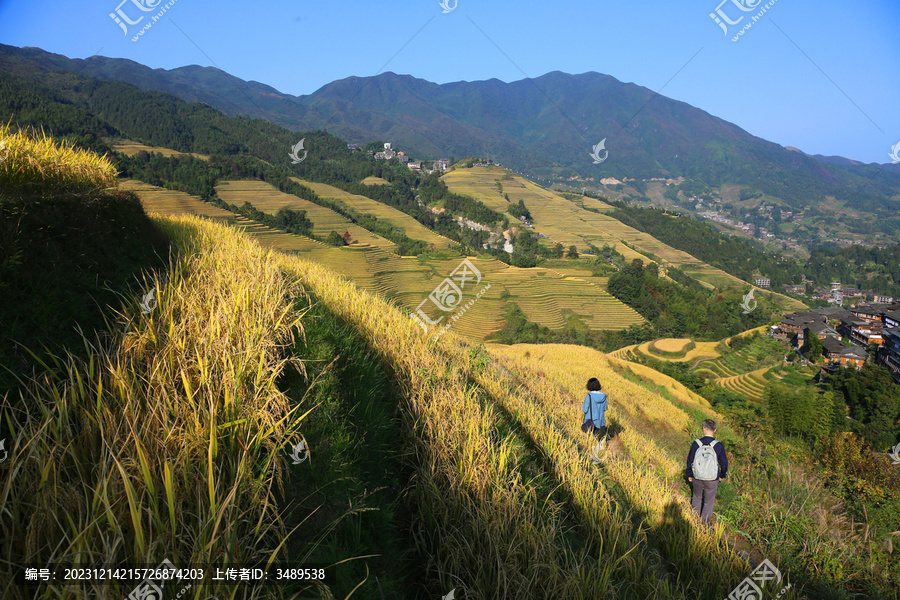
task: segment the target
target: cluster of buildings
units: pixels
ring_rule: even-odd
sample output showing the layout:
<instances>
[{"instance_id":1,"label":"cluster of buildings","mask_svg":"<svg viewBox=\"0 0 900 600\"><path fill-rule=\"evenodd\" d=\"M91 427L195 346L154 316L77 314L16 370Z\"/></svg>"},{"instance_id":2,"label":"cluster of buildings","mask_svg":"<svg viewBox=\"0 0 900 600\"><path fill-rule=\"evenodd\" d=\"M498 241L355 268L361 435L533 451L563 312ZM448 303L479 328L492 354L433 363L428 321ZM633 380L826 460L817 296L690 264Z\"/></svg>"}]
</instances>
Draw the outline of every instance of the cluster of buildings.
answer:
<instances>
[{"instance_id":1,"label":"cluster of buildings","mask_svg":"<svg viewBox=\"0 0 900 600\"><path fill-rule=\"evenodd\" d=\"M832 282L829 288L819 286L815 287L812 294L813 298L822 299L834 304L841 305L845 298L859 298L863 300L870 296L875 304L891 304L896 300L891 296L853 287L843 287L840 282ZM812 283L805 279L804 283L798 284L782 284L783 292L790 294L806 295L807 291L806 283ZM755 282L758 287L771 287L771 281L767 278L756 278Z\"/></svg>"},{"instance_id":2,"label":"cluster of buildings","mask_svg":"<svg viewBox=\"0 0 900 600\"><path fill-rule=\"evenodd\" d=\"M379 152L369 151L367 152L374 155L375 160L389 160L395 158L402 164L406 164L410 169L417 170L421 170L423 165L423 161L414 161L403 151L397 151L392 148L392 143L384 143L384 150ZM435 171L444 171L450 168L450 159L439 159L432 162L432 169L426 169L425 172L430 174ZM352 151L360 149L357 144L347 144L348 149Z\"/></svg>"},{"instance_id":3,"label":"cluster of buildings","mask_svg":"<svg viewBox=\"0 0 900 600\"><path fill-rule=\"evenodd\" d=\"M834 306L815 309L810 311L786 315L773 330L774 336L795 343L796 347L808 346L809 341L813 335L821 340L826 360L831 364L860 369L869 357L867 349L872 343L878 348L876 362L890 370L896 380L900 383L900 302L889 304L873 304L848 310Z\"/></svg>"}]
</instances>

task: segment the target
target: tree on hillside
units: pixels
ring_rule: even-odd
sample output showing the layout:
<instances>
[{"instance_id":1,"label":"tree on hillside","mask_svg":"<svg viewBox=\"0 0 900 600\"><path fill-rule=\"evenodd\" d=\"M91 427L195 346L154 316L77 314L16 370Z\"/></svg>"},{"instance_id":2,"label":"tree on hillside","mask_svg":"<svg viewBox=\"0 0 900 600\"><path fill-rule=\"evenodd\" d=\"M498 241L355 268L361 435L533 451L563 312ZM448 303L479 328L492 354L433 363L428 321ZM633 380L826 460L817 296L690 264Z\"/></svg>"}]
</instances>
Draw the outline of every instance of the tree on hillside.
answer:
<instances>
[{"instance_id":1,"label":"tree on hillside","mask_svg":"<svg viewBox=\"0 0 900 600\"><path fill-rule=\"evenodd\" d=\"M816 362L822 358L824 350L821 340L815 334L811 335L807 344L807 356L811 361Z\"/></svg>"},{"instance_id":2,"label":"tree on hillside","mask_svg":"<svg viewBox=\"0 0 900 600\"><path fill-rule=\"evenodd\" d=\"M885 449L895 444L900 436L900 425L896 422L900 416L900 386L894 382L888 369L867 363L859 372L853 369L841 369L828 380L828 388L846 403L851 419L850 423L857 432L876 448Z\"/></svg>"},{"instance_id":3,"label":"tree on hillside","mask_svg":"<svg viewBox=\"0 0 900 600\"><path fill-rule=\"evenodd\" d=\"M326 243L332 246L339 247L347 245L346 239L335 231L333 229L329 234L326 239Z\"/></svg>"},{"instance_id":4,"label":"tree on hillside","mask_svg":"<svg viewBox=\"0 0 900 600\"><path fill-rule=\"evenodd\" d=\"M556 258L560 258L560 259L564 257L564 247L562 243L557 243L554 248L555 256Z\"/></svg>"},{"instance_id":5,"label":"tree on hillside","mask_svg":"<svg viewBox=\"0 0 900 600\"><path fill-rule=\"evenodd\" d=\"M773 382L768 385L765 392L765 401L775 430L781 434L801 436L809 441L814 442L832 432L836 425L835 415L844 413L833 391L821 393L815 388L792 386Z\"/></svg>"},{"instance_id":6,"label":"tree on hillside","mask_svg":"<svg viewBox=\"0 0 900 600\"><path fill-rule=\"evenodd\" d=\"M571 259L575 259L579 258L579 254L576 246L575 245L571 245L568 251L567 258Z\"/></svg>"},{"instance_id":7,"label":"tree on hillside","mask_svg":"<svg viewBox=\"0 0 900 600\"><path fill-rule=\"evenodd\" d=\"M508 212L513 216L517 218L523 218L523 216L526 220L533 221L532 216L530 212L525 205L523 200L520 199L517 203L511 204L508 208Z\"/></svg>"}]
</instances>

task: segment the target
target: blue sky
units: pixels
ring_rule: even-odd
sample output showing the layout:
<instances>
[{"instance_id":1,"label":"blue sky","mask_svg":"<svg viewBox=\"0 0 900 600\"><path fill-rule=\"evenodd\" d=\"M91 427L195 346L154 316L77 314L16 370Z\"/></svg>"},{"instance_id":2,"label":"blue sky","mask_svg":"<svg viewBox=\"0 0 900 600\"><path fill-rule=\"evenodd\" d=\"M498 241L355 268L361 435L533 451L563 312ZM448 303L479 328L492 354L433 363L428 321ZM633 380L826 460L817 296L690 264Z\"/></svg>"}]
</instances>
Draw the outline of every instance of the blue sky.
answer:
<instances>
[{"instance_id":1,"label":"blue sky","mask_svg":"<svg viewBox=\"0 0 900 600\"><path fill-rule=\"evenodd\" d=\"M223 0L176 0L164 15L134 43L131 38L149 18L123 32L110 17L122 0L43 0L0 0L0 44L37 47L78 59L96 54L130 59L155 68L172 68L193 64L218 67L242 79L255 80L295 95L307 94L336 79L393 71L441 83L495 78L512 81L557 70L572 73L595 71L637 84L698 107L766 139L814 154L839 155L867 162L889 162L889 148L900 140L900 4L895 0L871 0L864 2L778 0L734 43L731 37L771 0L685 0L606 1L460 0L452 11L444 14L438 0L376 1L273 0L262 2ZM133 21L143 14L132 2L156 7L172 0L126 0L120 10ZM744 19L726 33L708 16L718 8L730 20ZM738 3L754 10L740 11Z\"/></svg>"}]
</instances>

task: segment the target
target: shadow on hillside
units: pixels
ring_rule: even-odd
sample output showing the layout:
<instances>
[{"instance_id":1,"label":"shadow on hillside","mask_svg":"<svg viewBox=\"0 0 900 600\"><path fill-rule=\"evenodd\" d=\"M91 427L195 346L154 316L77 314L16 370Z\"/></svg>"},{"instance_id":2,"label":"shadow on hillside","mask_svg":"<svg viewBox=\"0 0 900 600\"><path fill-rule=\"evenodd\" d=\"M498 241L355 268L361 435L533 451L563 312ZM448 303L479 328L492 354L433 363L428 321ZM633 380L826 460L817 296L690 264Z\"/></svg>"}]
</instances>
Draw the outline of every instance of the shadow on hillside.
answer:
<instances>
[{"instance_id":1,"label":"shadow on hillside","mask_svg":"<svg viewBox=\"0 0 900 600\"><path fill-rule=\"evenodd\" d=\"M168 263L169 241L144 212L136 195L129 193L99 192L79 197L27 198L0 196L0 367L0 395L18 386L17 378L26 378L43 369L30 353L43 360L50 354L84 354L84 337L92 341L107 331L106 321L115 322L114 311L120 310L125 298L135 298L139 303L144 273L166 269Z\"/></svg>"}]
</instances>

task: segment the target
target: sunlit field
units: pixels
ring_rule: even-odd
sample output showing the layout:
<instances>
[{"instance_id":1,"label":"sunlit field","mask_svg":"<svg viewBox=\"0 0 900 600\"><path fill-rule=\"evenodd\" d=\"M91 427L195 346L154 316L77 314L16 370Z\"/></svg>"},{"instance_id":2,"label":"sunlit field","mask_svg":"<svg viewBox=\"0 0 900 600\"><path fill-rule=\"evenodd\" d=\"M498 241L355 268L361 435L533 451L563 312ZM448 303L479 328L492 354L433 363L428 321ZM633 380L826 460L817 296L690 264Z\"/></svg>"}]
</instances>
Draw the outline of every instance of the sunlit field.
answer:
<instances>
[{"instance_id":1,"label":"sunlit field","mask_svg":"<svg viewBox=\"0 0 900 600\"><path fill-rule=\"evenodd\" d=\"M107 139L106 141L116 152L120 152L128 156L133 156L143 151L150 153L159 153L166 157L189 155L205 160L209 159L210 156L196 153L183 153L168 148L148 146L131 140L115 139Z\"/></svg>"},{"instance_id":2,"label":"sunlit field","mask_svg":"<svg viewBox=\"0 0 900 600\"><path fill-rule=\"evenodd\" d=\"M281 192L264 181L222 181L216 187L216 193L224 202L238 206L248 202L261 211L274 214L282 207L305 211L308 219L312 220L314 236L326 237L332 230L342 235L349 230L351 240L362 244L373 245L391 249L395 247L394 243L350 222L347 218L329 209L299 197Z\"/></svg>"},{"instance_id":3,"label":"sunlit field","mask_svg":"<svg viewBox=\"0 0 900 600\"><path fill-rule=\"evenodd\" d=\"M296 182L310 188L322 198L329 198L337 200L349 208L363 214L370 214L405 231L406 235L413 239L423 240L437 249L446 249L457 244L451 240L436 233L425 227L409 215L392 207L367 197L348 193L338 188L325 184L308 181L297 178L291 178Z\"/></svg>"},{"instance_id":4,"label":"sunlit field","mask_svg":"<svg viewBox=\"0 0 900 600\"><path fill-rule=\"evenodd\" d=\"M511 202L524 201L534 218L534 231L545 234L553 243L560 242L566 247L575 244L580 251L588 251L588 242L600 248L607 244L613 247L629 261L639 257L644 263L656 262L663 266L680 267L689 275L710 288L721 288L748 285L747 283L684 252L666 245L647 234L630 227L603 213L611 207L607 204L591 197L583 197L576 201L571 201L500 167L456 168L441 177L452 191L479 199L491 208L505 214L509 204L503 194L508 194ZM779 300L798 310L803 307L796 301L779 294Z\"/></svg>"},{"instance_id":5,"label":"sunlit field","mask_svg":"<svg viewBox=\"0 0 900 600\"><path fill-rule=\"evenodd\" d=\"M515 302L532 322L560 330L573 320L592 330L616 330L644 322L639 314L605 291L606 279L573 277L566 269L535 268L525 269L510 266L490 258L482 258L475 262L484 277L484 285L491 284L491 288L453 326L454 330L468 339L482 340L503 327L509 302ZM147 211L163 214L195 214L228 219L255 237L266 247L301 253L304 257L327 266L359 285L413 311L456 266L462 258L403 258L377 245L352 245L336 249L307 238L275 231L185 194L129 181L126 185L138 193ZM283 206L299 208L301 199L281 193L264 183L237 181L219 187L218 191L228 203L239 204L249 201L262 210L273 212ZM312 205L334 217L341 217L332 211ZM316 226L314 214L307 214Z\"/></svg>"}]
</instances>

